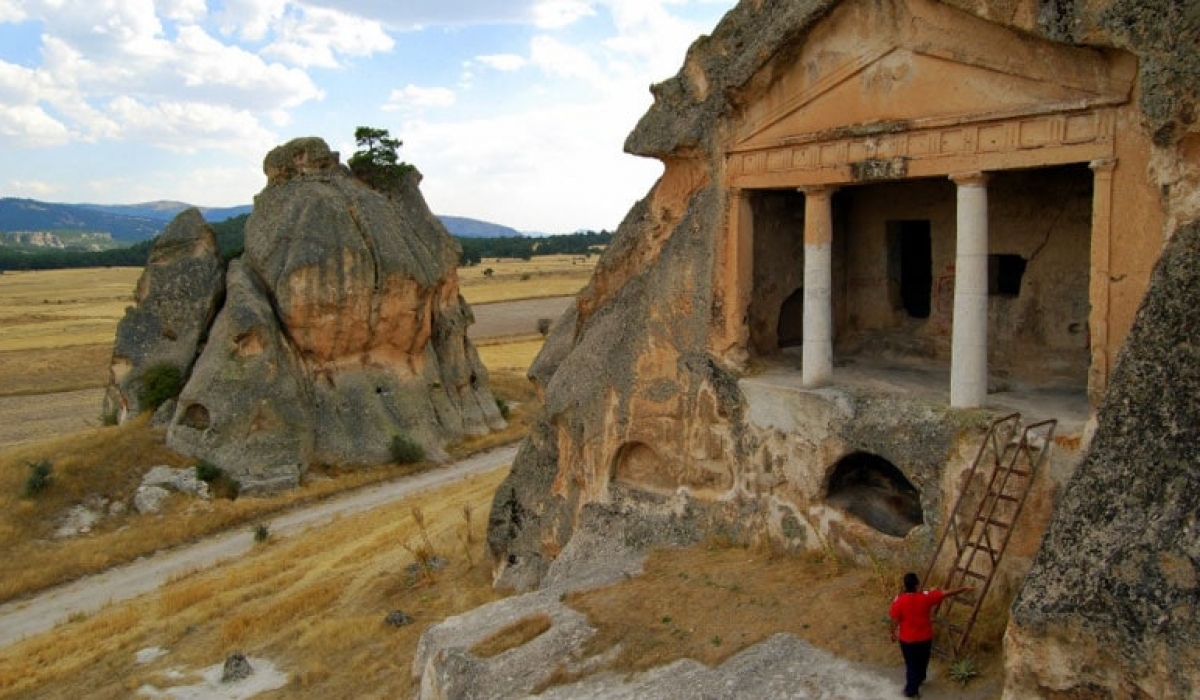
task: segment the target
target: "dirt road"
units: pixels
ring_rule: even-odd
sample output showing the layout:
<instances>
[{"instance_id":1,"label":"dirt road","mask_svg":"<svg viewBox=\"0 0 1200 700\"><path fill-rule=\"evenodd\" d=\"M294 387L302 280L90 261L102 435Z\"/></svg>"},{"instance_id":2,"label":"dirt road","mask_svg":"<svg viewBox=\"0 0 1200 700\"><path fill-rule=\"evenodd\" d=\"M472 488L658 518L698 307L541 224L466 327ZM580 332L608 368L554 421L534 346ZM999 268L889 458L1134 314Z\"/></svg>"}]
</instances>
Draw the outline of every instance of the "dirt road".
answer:
<instances>
[{"instance_id":1,"label":"dirt road","mask_svg":"<svg viewBox=\"0 0 1200 700\"><path fill-rule=\"evenodd\" d=\"M469 337L475 341L509 336L533 334L538 333L537 322L542 318L557 320L573 300L574 296L566 296L472 305L476 321L468 330Z\"/></svg>"},{"instance_id":2,"label":"dirt road","mask_svg":"<svg viewBox=\"0 0 1200 700\"><path fill-rule=\"evenodd\" d=\"M204 568L245 553L254 546L253 533L245 529L212 537L194 544L162 552L138 561L46 591L31 598L0 605L0 649L25 637L51 629L74 614L94 612L110 603L125 600L155 590L173 576ZM508 446L479 454L451 465L365 489L311 506L299 508L277 516L267 523L273 537L292 535L327 522L336 517L362 512L468 476L510 464L516 453L516 446Z\"/></svg>"}]
</instances>

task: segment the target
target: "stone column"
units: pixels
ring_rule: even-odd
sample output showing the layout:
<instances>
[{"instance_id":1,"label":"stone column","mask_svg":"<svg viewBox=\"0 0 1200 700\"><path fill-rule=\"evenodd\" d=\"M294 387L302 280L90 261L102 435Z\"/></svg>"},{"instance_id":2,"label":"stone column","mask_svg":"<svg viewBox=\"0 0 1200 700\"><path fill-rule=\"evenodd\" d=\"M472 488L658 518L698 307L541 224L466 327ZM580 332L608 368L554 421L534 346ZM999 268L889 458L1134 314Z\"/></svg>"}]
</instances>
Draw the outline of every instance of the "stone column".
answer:
<instances>
[{"instance_id":1,"label":"stone column","mask_svg":"<svg viewBox=\"0 0 1200 700\"><path fill-rule=\"evenodd\" d=\"M831 253L832 227L831 199L836 188L819 186L801 189L805 196L803 341L802 352L802 382L804 387L818 387L828 383L832 375L832 257Z\"/></svg>"},{"instance_id":2,"label":"stone column","mask_svg":"<svg viewBox=\"0 0 1200 700\"><path fill-rule=\"evenodd\" d=\"M1113 180L1116 163L1115 159L1102 159L1090 163L1094 176L1091 240L1091 251L1089 336L1091 363L1089 368L1088 395L1090 405L1094 408L1099 406L1105 392L1110 365L1110 333L1109 329L1111 257L1112 199Z\"/></svg>"},{"instance_id":3,"label":"stone column","mask_svg":"<svg viewBox=\"0 0 1200 700\"><path fill-rule=\"evenodd\" d=\"M736 370L744 369L749 358L749 330L747 318L752 289L753 267L753 215L748 191L734 187L727 191L726 224L714 286L718 293L714 303L714 317L720 325L710 335L710 349L726 366Z\"/></svg>"},{"instance_id":4,"label":"stone column","mask_svg":"<svg viewBox=\"0 0 1200 700\"><path fill-rule=\"evenodd\" d=\"M976 172L949 176L957 184L957 215L956 264L952 342L950 402L952 407L968 408L982 406L987 396L988 372L987 360L988 342L988 228L987 175Z\"/></svg>"}]
</instances>

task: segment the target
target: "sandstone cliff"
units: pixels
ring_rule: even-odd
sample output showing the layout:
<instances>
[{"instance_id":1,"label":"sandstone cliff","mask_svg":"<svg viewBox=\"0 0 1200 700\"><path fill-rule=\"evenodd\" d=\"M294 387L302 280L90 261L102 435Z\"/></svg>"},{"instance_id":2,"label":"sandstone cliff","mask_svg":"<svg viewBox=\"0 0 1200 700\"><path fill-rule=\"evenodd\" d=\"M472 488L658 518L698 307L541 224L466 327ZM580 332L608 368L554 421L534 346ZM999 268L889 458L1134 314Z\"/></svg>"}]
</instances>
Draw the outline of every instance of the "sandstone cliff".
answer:
<instances>
[{"instance_id":1,"label":"sandstone cliff","mask_svg":"<svg viewBox=\"0 0 1200 700\"><path fill-rule=\"evenodd\" d=\"M263 163L269 184L258 196L246 227L246 254L231 263L225 279L210 232L189 245L209 252L208 265L218 283L203 310L172 310L172 315L192 320L195 326L181 339L177 366L189 373L166 437L172 449L212 462L240 482L244 492L294 486L310 463L359 465L388 462L393 438L401 436L419 443L431 459L443 458L446 443L505 425L488 387L488 375L466 334L473 317L457 290L457 245L428 209L418 189L419 175L410 172L391 192L377 192L355 179L320 138L296 139L270 152ZM131 333L142 326L167 323L158 308L175 297L195 303L195 272L163 264L178 257L178 230L194 231L199 213L182 213L157 245L147 272L171 279L179 289L170 296L141 284L139 309L130 312L141 324L123 323L117 352L148 332ZM224 303L212 318L223 293Z\"/></svg>"},{"instance_id":2,"label":"sandstone cliff","mask_svg":"<svg viewBox=\"0 0 1200 700\"><path fill-rule=\"evenodd\" d=\"M699 508L716 514L694 521L709 527L761 529L790 545L816 542L812 535L834 518L818 501L829 481L828 460L848 449L869 449L899 465L922 492L922 507L936 521L978 416L945 412L917 402L905 404L851 392L825 391L767 406L762 388L728 353L718 328L733 303L721 276L724 233L736 207L724 185L727 163L724 150L740 120L788 69L817 24L843 2L819 0L743 1L707 36L694 43L678 75L652 88L656 101L626 141L626 151L663 160L665 173L643 200L633 206L575 305L556 324L529 374L544 395L545 406L494 501L488 534L500 585L534 588L576 531L586 507L598 503L634 521L642 515L635 500L657 492L660 501L690 519ZM1134 100L1141 116L1130 135L1150 145L1149 167L1140 172L1160 195L1162 229L1145 232L1154 247L1200 216L1200 133L1195 87L1200 81L1200 15L1176 2L953 0L947 5L1040 40L1125 50L1138 57ZM1111 582L1112 604L1129 607L1121 623L1195 595L1196 552L1164 551L1160 562L1157 540L1142 561L1174 578L1177 592L1138 603L1143 572L1132 570ZM1162 651L1190 608L1179 608L1164 620L1160 615L1113 639L1128 648L1135 633L1154 633L1140 657L1178 665ZM1084 624L1073 616L1075 601L1063 600L1061 615L1042 625L1032 604L1026 604L1031 633L1023 641L1031 658L1047 650L1039 645L1056 624ZM1066 534L1039 554L1044 567L1053 568L1076 540ZM1109 678L1140 678L1136 668L1113 661ZM1094 491L1092 498L1120 497L1116 481ZM1184 500L1177 514L1189 523L1196 510ZM857 3L888 11L899 2ZM1086 637L1071 631L1061 649ZM1098 562L1079 559L1079 572ZM1065 681L1054 687L1085 687Z\"/></svg>"}]
</instances>

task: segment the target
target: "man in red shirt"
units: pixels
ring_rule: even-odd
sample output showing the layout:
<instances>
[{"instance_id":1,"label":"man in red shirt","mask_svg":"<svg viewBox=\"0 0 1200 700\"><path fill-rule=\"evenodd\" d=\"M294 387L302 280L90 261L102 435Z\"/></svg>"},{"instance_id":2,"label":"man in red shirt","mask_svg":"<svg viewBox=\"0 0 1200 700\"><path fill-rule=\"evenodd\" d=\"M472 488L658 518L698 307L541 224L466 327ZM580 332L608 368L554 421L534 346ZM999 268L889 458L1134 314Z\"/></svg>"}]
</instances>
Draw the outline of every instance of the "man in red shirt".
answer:
<instances>
[{"instance_id":1,"label":"man in red shirt","mask_svg":"<svg viewBox=\"0 0 1200 700\"><path fill-rule=\"evenodd\" d=\"M937 590L918 591L919 579L915 573L909 572L904 575L903 581L905 591L896 597L890 607L889 615L894 623L893 638L899 641L906 668L906 684L904 690L905 697L919 697L919 686L924 682L931 654L933 634L931 617L933 612L943 599L973 590L971 586L945 591Z\"/></svg>"}]
</instances>

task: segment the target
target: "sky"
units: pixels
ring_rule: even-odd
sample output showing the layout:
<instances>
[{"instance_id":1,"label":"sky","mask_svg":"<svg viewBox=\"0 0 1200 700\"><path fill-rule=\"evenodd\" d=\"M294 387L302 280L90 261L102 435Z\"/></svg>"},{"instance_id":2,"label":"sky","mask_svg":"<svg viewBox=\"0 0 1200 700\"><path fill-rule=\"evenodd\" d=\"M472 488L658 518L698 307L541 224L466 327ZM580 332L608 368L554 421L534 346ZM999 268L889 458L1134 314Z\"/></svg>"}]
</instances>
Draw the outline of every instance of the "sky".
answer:
<instances>
[{"instance_id":1,"label":"sky","mask_svg":"<svg viewBox=\"0 0 1200 700\"><path fill-rule=\"evenodd\" d=\"M662 171L660 162L623 153L623 141L652 103L649 86L677 74L691 41L710 31L737 0L0 0L0 196L72 203L129 204L168 199L209 207L249 204L266 183L261 160L271 148L299 136L322 136L346 161L355 150L354 131L359 125L385 129L404 143L398 154L423 172L422 192L434 213L478 218L529 232L554 233L615 228L634 202L644 196Z\"/></svg>"}]
</instances>

